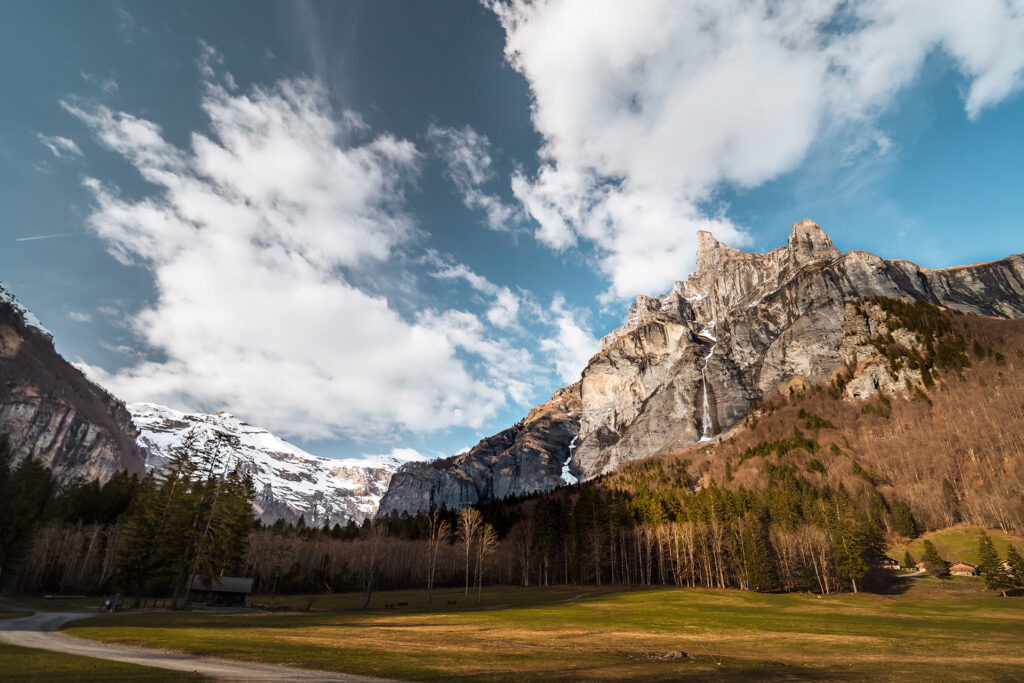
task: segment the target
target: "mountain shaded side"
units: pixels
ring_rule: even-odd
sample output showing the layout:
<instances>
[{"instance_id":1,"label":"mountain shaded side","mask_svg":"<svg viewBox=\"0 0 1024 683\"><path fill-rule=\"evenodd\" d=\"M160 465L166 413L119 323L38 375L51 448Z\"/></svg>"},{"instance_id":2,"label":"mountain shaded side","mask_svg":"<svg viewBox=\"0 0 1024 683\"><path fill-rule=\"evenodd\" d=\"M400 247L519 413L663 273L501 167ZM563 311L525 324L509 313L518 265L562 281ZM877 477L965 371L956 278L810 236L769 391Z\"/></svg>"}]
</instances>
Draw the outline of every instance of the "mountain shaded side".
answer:
<instances>
[{"instance_id":1,"label":"mountain shaded side","mask_svg":"<svg viewBox=\"0 0 1024 683\"><path fill-rule=\"evenodd\" d=\"M61 481L76 477L105 480L122 470L141 475L144 471L144 455L135 442L137 433L124 404L87 379L82 372L63 359L54 349L52 338L9 292L0 287L0 435L7 434L16 458L34 456L42 460Z\"/></svg>"},{"instance_id":2,"label":"mountain shaded side","mask_svg":"<svg viewBox=\"0 0 1024 683\"><path fill-rule=\"evenodd\" d=\"M141 403L127 406L139 431L138 443L147 451L146 470L158 469L170 460L173 450L183 445L191 432L200 446L220 434L231 438L230 467L236 467L252 478L255 491L253 502L254 514L266 525L281 519L294 523L301 517L311 527L362 521L374 515L393 475L401 463L395 458L381 457L371 460L335 460L312 455L265 430L248 424L225 411L209 414L180 412L157 404Z\"/></svg>"},{"instance_id":3,"label":"mountain shaded side","mask_svg":"<svg viewBox=\"0 0 1024 683\"><path fill-rule=\"evenodd\" d=\"M390 486L380 503L379 515L404 512L414 514L436 508L456 509L472 504L553 489L557 486L576 482L578 473L572 464L571 457L578 429L580 409L579 383L558 390L546 403L535 408L521 421L512 427L481 441L467 452L453 457L424 463L410 463L403 466L392 477Z\"/></svg>"}]
</instances>

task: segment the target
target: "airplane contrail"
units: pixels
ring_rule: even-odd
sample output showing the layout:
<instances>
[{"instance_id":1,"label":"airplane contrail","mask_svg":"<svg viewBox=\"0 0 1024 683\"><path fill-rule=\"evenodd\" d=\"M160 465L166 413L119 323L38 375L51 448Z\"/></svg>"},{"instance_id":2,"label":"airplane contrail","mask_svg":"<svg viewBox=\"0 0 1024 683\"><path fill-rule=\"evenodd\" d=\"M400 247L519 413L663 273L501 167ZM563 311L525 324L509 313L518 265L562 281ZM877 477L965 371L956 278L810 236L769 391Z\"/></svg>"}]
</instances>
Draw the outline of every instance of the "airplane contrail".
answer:
<instances>
[{"instance_id":1,"label":"airplane contrail","mask_svg":"<svg viewBox=\"0 0 1024 683\"><path fill-rule=\"evenodd\" d=\"M80 232L70 232L68 233L61 233L55 234L15 238L14 242L20 242L56 238L81 234Z\"/></svg>"}]
</instances>

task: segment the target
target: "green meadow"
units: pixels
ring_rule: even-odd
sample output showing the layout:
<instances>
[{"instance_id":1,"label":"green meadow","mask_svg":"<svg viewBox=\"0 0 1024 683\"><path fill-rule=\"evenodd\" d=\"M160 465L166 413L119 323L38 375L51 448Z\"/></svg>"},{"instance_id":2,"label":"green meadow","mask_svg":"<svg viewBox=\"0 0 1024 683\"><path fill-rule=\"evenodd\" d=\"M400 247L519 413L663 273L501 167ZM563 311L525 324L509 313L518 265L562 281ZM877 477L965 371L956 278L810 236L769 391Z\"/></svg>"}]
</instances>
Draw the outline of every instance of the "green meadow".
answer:
<instances>
[{"instance_id":1,"label":"green meadow","mask_svg":"<svg viewBox=\"0 0 1024 683\"><path fill-rule=\"evenodd\" d=\"M920 560L924 553L924 540L931 541L942 558L949 562L964 561L976 564L980 561L978 535L983 529L966 525L952 527L927 533L905 545L893 546L889 554L895 559L902 561L904 552L908 549L915 560ZM1011 543L1017 547L1018 551L1024 554L1024 539L995 530L986 530L993 542L1000 557L1004 559Z\"/></svg>"},{"instance_id":2,"label":"green meadow","mask_svg":"<svg viewBox=\"0 0 1024 683\"><path fill-rule=\"evenodd\" d=\"M1021 680L1024 667L1024 599L995 597L977 579L957 578L945 582L925 577L904 579L891 594L821 596L693 589L487 588L480 603L465 601L461 590L438 590L430 607L421 591L375 593L369 610L358 610L361 596L353 594L277 597L276 605L288 605L292 611L238 613L129 613L94 617L67 625L67 632L78 637L208 655L409 680L587 680L618 679L671 680L679 678L785 680ZM409 606L385 608L404 601Z\"/></svg>"}]
</instances>

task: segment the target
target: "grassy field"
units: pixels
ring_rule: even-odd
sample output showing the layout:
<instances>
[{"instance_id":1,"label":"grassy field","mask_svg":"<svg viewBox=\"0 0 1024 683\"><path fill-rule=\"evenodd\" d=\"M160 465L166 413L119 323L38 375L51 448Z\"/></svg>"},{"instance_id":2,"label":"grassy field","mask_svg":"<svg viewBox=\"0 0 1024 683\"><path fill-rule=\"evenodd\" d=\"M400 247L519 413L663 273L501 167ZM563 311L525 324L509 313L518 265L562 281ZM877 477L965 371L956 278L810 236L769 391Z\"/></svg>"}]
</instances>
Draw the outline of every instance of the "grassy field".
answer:
<instances>
[{"instance_id":1,"label":"grassy field","mask_svg":"<svg viewBox=\"0 0 1024 683\"><path fill-rule=\"evenodd\" d=\"M937 531L927 533L907 544L894 546L889 549L890 556L902 562L904 553L908 548L916 561L921 559L924 553L923 546L925 540L930 540L935 546L941 557L949 562L964 561L976 564L979 562L979 553L978 535L982 528L959 525ZM1007 549L1012 542L1024 556L1024 538L1008 535L996 530L987 530L1001 558L1005 560Z\"/></svg>"},{"instance_id":2,"label":"grassy field","mask_svg":"<svg viewBox=\"0 0 1024 683\"><path fill-rule=\"evenodd\" d=\"M824 597L684 589L602 590L591 587L540 589L487 589L480 607L463 606L461 591L441 591L429 609L422 592L377 593L370 611L357 611L358 595L278 598L308 612L231 614L177 613L104 615L69 625L70 634L99 640L411 680L580 680L620 679L669 680L686 676L700 679L839 680L1023 680L1024 661L1024 599L994 597L975 579L905 579L901 594ZM383 609L385 603L409 602L409 607Z\"/></svg>"},{"instance_id":3,"label":"grassy field","mask_svg":"<svg viewBox=\"0 0 1024 683\"><path fill-rule=\"evenodd\" d=\"M201 681L206 679L199 676L146 667L107 661L9 645L0 642L0 680L48 683L52 682L117 681L136 681L170 683L177 681Z\"/></svg>"}]
</instances>

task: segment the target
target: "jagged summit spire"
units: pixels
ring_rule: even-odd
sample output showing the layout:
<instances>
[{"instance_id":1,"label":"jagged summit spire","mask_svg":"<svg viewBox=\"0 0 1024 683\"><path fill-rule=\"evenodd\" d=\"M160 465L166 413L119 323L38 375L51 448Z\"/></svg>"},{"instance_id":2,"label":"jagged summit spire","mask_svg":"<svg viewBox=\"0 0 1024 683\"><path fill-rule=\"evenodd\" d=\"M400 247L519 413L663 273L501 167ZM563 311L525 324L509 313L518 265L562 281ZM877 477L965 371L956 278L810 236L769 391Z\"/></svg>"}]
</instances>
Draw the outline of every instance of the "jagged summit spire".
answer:
<instances>
[{"instance_id":1,"label":"jagged summit spire","mask_svg":"<svg viewBox=\"0 0 1024 683\"><path fill-rule=\"evenodd\" d=\"M814 258L825 256L835 257L841 254L821 227L808 217L800 221L792 224L793 228L788 239L788 244L791 250L799 259Z\"/></svg>"},{"instance_id":2,"label":"jagged summit spire","mask_svg":"<svg viewBox=\"0 0 1024 683\"><path fill-rule=\"evenodd\" d=\"M707 268L715 266L722 250L730 250L731 248L717 240L711 232L703 230L697 230L698 246L696 261L696 268L697 272L704 272Z\"/></svg>"}]
</instances>

